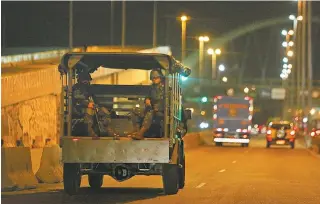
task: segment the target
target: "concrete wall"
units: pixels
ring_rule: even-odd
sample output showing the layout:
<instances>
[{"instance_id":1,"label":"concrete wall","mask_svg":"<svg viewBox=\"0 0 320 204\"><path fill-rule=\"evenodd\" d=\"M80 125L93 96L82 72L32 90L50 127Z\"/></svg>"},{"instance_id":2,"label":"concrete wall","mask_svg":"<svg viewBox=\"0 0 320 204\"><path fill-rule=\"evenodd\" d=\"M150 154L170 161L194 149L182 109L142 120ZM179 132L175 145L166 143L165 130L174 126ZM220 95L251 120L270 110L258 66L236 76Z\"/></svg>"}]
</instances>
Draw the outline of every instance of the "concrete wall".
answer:
<instances>
[{"instance_id":1,"label":"concrete wall","mask_svg":"<svg viewBox=\"0 0 320 204\"><path fill-rule=\"evenodd\" d=\"M1 114L2 124L1 135L6 145L11 146L15 146L16 140L22 140L24 145L30 147L34 144L34 147L43 147L46 139L51 139L52 142L56 143L56 139L58 132L57 123L58 95L47 95L22 102L4 107L1 108L2 116Z\"/></svg>"}]
</instances>

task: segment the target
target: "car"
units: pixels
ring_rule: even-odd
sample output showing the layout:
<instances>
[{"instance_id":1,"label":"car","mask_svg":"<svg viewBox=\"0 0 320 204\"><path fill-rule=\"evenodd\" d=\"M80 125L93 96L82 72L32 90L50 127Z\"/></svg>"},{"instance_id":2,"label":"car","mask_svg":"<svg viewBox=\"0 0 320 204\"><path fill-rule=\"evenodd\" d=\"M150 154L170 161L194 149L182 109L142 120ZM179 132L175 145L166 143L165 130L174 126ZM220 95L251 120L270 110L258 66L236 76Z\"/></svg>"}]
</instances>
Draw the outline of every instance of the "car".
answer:
<instances>
[{"instance_id":1,"label":"car","mask_svg":"<svg viewBox=\"0 0 320 204\"><path fill-rule=\"evenodd\" d=\"M295 147L295 137L296 133L294 129L293 128L293 124L288 121L273 121L269 123L267 132L266 137L266 147L269 148L270 148L271 145L290 145L290 146L293 150Z\"/></svg>"}]
</instances>

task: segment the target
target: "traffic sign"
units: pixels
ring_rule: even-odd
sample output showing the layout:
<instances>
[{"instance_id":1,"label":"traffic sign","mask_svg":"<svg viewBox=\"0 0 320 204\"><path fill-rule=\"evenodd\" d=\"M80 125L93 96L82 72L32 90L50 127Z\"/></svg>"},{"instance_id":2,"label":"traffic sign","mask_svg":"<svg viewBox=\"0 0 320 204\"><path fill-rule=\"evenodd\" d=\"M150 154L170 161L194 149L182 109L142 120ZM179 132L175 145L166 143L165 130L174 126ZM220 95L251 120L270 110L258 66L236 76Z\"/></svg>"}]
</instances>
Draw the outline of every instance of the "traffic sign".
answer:
<instances>
[{"instance_id":1,"label":"traffic sign","mask_svg":"<svg viewBox=\"0 0 320 204\"><path fill-rule=\"evenodd\" d=\"M285 99L286 91L284 88L273 88L271 91L271 99L278 100L283 100Z\"/></svg>"}]
</instances>

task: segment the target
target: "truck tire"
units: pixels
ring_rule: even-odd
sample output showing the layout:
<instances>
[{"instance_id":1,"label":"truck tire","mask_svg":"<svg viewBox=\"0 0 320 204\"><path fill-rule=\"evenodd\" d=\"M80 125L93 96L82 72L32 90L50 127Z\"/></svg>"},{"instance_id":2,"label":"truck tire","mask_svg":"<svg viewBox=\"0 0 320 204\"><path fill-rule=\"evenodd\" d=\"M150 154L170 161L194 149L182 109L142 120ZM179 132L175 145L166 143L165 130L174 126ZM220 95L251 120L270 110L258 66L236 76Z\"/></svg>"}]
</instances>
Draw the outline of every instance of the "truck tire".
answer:
<instances>
[{"instance_id":1,"label":"truck tire","mask_svg":"<svg viewBox=\"0 0 320 204\"><path fill-rule=\"evenodd\" d=\"M216 142L215 145L218 146L223 146L221 142Z\"/></svg>"},{"instance_id":2,"label":"truck tire","mask_svg":"<svg viewBox=\"0 0 320 204\"><path fill-rule=\"evenodd\" d=\"M63 177L64 191L69 195L74 195L78 193L81 183L80 164L69 163L65 163L64 165L63 172Z\"/></svg>"},{"instance_id":3,"label":"truck tire","mask_svg":"<svg viewBox=\"0 0 320 204\"><path fill-rule=\"evenodd\" d=\"M183 189L185 185L185 157L184 155L180 163L181 166L179 166L179 189Z\"/></svg>"},{"instance_id":4,"label":"truck tire","mask_svg":"<svg viewBox=\"0 0 320 204\"><path fill-rule=\"evenodd\" d=\"M102 187L103 183L103 176L105 175L101 174L89 174L88 177L89 184L91 188L97 190L95 189L100 189Z\"/></svg>"},{"instance_id":5,"label":"truck tire","mask_svg":"<svg viewBox=\"0 0 320 204\"><path fill-rule=\"evenodd\" d=\"M177 193L179 189L179 180L178 165L174 164L163 164L162 171L162 176L164 192L166 195L170 195L177 194Z\"/></svg>"}]
</instances>

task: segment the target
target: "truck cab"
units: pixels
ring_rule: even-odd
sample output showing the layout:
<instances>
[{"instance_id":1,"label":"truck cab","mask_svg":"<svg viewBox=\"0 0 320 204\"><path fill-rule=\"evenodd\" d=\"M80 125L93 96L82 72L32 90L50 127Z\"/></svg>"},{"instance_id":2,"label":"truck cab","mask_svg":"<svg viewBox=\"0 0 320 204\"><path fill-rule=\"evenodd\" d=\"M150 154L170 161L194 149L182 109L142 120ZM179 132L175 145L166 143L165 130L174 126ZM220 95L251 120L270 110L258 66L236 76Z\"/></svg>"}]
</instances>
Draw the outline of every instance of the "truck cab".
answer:
<instances>
[{"instance_id":1,"label":"truck cab","mask_svg":"<svg viewBox=\"0 0 320 204\"><path fill-rule=\"evenodd\" d=\"M99 189L103 184L103 176L108 175L120 182L124 181L138 175L161 175L165 194L175 194L184 187L185 179L185 159L183 137L185 133L185 121L191 118L191 111L182 109L182 94L180 86L181 75L186 77L191 73L190 69L184 66L170 55L160 54L134 53L67 53L62 58L59 69L62 74L62 101L63 107L61 111L62 130L61 134L62 156L64 176L64 189L67 194L72 195L77 193L80 187L82 175L88 175L90 188ZM121 69L122 71L133 70L143 71L146 75L154 68L160 69L164 76L164 95L162 103L164 104L163 117L159 120L153 120L153 132L142 140L133 140L128 137L133 128L131 120L132 109L143 105L143 100L150 95L150 85L144 85L128 84L124 85L114 84L90 84L90 92L94 99L94 105L97 109L108 106L112 113L110 127L113 128L116 136L105 135L97 119L93 125L97 136L89 136L81 119L73 117L73 106L72 101L73 91L76 75L82 70L92 74L99 69Z\"/></svg>"}]
</instances>

